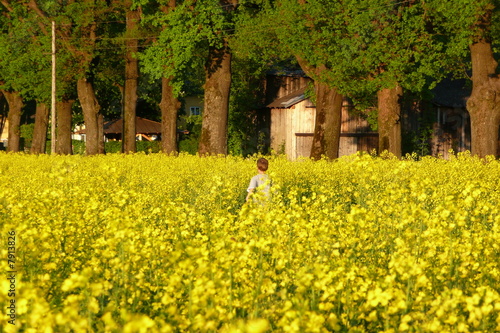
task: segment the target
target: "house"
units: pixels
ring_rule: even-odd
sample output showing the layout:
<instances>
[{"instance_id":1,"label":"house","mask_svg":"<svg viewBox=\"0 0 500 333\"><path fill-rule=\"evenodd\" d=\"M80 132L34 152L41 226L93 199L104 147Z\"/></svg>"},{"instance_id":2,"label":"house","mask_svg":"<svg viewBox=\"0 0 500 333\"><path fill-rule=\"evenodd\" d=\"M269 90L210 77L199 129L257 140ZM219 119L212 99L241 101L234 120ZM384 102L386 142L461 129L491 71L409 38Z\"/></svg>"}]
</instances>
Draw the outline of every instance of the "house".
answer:
<instances>
[{"instance_id":1,"label":"house","mask_svg":"<svg viewBox=\"0 0 500 333\"><path fill-rule=\"evenodd\" d=\"M306 90L311 80L299 72L285 75L273 75L268 78L268 95L272 101L267 106L270 110L270 143L271 149L278 153L283 153L293 160L302 157L309 157L311 150L314 131L316 110L314 103L307 97ZM349 155L361 151L370 152L378 147L378 133L374 132L366 120L359 116L354 115L350 112L351 106L348 100L344 99L341 119L341 129L339 149L339 156Z\"/></svg>"}]
</instances>

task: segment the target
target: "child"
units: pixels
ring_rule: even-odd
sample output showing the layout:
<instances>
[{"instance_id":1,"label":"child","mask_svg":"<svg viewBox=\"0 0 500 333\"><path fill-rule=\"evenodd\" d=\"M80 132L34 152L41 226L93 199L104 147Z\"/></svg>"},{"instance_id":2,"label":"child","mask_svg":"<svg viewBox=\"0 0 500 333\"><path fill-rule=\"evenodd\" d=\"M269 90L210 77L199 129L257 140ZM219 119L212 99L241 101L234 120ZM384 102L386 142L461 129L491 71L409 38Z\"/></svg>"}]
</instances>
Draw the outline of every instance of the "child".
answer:
<instances>
[{"instance_id":1,"label":"child","mask_svg":"<svg viewBox=\"0 0 500 333\"><path fill-rule=\"evenodd\" d=\"M251 179L247 190L248 194L247 193L246 201L248 201L251 195L257 188L262 189L262 191L267 198L269 194L270 182L269 176L266 173L268 166L268 160L264 158L259 158L257 162L257 168L258 174Z\"/></svg>"}]
</instances>

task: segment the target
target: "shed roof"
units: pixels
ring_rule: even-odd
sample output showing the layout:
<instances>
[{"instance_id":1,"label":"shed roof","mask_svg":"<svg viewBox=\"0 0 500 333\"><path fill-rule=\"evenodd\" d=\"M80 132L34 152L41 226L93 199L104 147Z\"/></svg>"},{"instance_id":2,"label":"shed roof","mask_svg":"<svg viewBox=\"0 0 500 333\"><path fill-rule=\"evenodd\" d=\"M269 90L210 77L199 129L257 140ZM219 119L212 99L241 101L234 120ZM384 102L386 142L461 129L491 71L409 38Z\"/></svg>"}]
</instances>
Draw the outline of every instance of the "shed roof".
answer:
<instances>
[{"instance_id":1,"label":"shed roof","mask_svg":"<svg viewBox=\"0 0 500 333\"><path fill-rule=\"evenodd\" d=\"M305 91L306 87L303 87L290 94L283 97L277 99L268 105L269 108L288 108L306 99L305 95Z\"/></svg>"}]
</instances>

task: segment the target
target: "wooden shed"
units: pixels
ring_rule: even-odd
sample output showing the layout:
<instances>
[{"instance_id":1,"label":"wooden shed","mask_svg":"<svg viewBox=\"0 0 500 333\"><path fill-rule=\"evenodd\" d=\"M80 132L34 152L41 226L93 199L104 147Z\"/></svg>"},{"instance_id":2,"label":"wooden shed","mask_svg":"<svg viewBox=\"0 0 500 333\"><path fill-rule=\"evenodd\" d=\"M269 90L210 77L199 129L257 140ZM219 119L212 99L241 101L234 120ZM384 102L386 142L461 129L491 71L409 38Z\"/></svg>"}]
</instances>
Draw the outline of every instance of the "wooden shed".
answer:
<instances>
[{"instance_id":1,"label":"wooden shed","mask_svg":"<svg viewBox=\"0 0 500 333\"><path fill-rule=\"evenodd\" d=\"M293 160L302 157L310 157L315 124L316 109L314 104L306 95L306 89L311 80L305 76L295 75L286 76L277 76L267 79L271 87L269 91L276 97L267 105L270 109L271 119L270 131L271 149L278 153L283 153ZM350 111L350 104L345 98L342 110L342 118L339 152L339 156L354 154L358 151L371 151L378 147L378 133L371 130L366 120L361 117L353 115Z\"/></svg>"}]
</instances>

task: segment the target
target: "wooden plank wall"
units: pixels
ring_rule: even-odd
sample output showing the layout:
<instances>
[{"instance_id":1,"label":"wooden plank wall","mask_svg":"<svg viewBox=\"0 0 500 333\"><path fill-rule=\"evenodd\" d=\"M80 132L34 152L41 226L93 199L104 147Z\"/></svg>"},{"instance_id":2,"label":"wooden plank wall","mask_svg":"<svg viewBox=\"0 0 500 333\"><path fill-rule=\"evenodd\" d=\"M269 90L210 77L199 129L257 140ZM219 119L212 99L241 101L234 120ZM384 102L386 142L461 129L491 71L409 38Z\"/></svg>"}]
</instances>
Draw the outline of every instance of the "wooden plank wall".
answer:
<instances>
[{"instance_id":1,"label":"wooden plank wall","mask_svg":"<svg viewBox=\"0 0 500 333\"><path fill-rule=\"evenodd\" d=\"M292 125L291 132L294 136L290 138L291 150L291 154L289 155L293 159L303 156L309 156L310 154L312 143L312 137L309 139L301 139L297 140L297 134L314 134L315 118L315 108L307 107L312 105L311 101L307 99L295 105L291 108L291 117Z\"/></svg>"},{"instance_id":2,"label":"wooden plank wall","mask_svg":"<svg viewBox=\"0 0 500 333\"><path fill-rule=\"evenodd\" d=\"M297 135L295 136L296 146L296 158L304 157L308 157L310 156L313 139L313 134L309 133L307 134L301 135Z\"/></svg>"},{"instance_id":3,"label":"wooden plank wall","mask_svg":"<svg viewBox=\"0 0 500 333\"><path fill-rule=\"evenodd\" d=\"M271 111L271 141L270 145L272 150L277 153L285 153L284 149L286 148L286 135L287 137L286 117L287 109L281 108L272 108Z\"/></svg>"},{"instance_id":4,"label":"wooden plank wall","mask_svg":"<svg viewBox=\"0 0 500 333\"><path fill-rule=\"evenodd\" d=\"M371 129L369 123L362 117L351 112L351 106L348 100L344 99L342 111L341 124L341 134L339 148L339 156L351 155L359 151L371 152L374 148L376 150L378 146L378 134Z\"/></svg>"}]
</instances>

